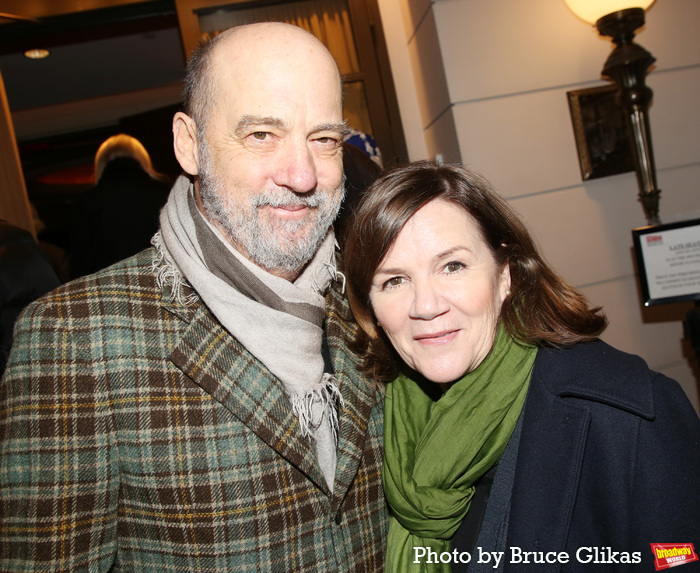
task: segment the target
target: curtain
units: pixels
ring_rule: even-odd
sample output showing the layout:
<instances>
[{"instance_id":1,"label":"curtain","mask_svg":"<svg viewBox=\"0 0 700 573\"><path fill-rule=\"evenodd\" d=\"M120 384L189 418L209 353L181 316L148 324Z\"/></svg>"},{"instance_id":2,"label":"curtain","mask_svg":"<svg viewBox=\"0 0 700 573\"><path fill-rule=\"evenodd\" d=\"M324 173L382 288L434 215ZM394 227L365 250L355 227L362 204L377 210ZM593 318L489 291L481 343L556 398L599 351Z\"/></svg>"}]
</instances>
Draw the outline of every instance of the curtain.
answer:
<instances>
[{"instance_id":1,"label":"curtain","mask_svg":"<svg viewBox=\"0 0 700 573\"><path fill-rule=\"evenodd\" d=\"M199 16L200 28L203 34L213 36L229 27L264 21L280 21L289 23L305 29L313 34L326 46L333 56L342 75L360 72L346 0L304 0L297 2L242 8L229 7Z\"/></svg>"}]
</instances>

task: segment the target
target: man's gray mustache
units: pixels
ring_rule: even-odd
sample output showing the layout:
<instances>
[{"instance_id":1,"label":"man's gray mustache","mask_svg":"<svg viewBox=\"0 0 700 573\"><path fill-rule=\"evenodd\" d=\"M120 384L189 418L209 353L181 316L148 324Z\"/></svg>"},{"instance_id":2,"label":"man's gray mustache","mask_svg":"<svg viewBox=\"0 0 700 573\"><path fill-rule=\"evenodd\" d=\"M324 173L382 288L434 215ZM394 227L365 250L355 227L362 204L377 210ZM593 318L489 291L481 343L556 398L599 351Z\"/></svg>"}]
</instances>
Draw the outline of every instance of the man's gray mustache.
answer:
<instances>
[{"instance_id":1,"label":"man's gray mustache","mask_svg":"<svg viewBox=\"0 0 700 573\"><path fill-rule=\"evenodd\" d=\"M305 197L300 197L293 194L289 196L281 197L257 196L252 198L251 202L254 207L261 207L268 206L276 208L281 207L299 207L318 208L326 203L327 197L319 193L315 193L311 196Z\"/></svg>"}]
</instances>

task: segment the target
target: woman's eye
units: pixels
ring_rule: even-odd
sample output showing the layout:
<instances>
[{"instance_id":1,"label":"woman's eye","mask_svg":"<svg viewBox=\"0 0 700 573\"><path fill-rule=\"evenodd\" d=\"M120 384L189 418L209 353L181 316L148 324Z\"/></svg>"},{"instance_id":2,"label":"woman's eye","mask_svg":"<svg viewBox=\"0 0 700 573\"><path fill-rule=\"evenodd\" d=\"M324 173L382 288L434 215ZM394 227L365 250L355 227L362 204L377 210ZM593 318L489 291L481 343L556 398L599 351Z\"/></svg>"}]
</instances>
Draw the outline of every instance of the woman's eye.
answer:
<instances>
[{"instance_id":1,"label":"woman's eye","mask_svg":"<svg viewBox=\"0 0 700 573\"><path fill-rule=\"evenodd\" d=\"M462 270L465 266L463 263L455 261L449 263L445 266L445 270L450 273L458 272L458 271Z\"/></svg>"},{"instance_id":2,"label":"woman's eye","mask_svg":"<svg viewBox=\"0 0 700 573\"><path fill-rule=\"evenodd\" d=\"M390 288L400 286L403 282L403 278L401 277L393 277L384 282L384 287L386 288Z\"/></svg>"}]
</instances>

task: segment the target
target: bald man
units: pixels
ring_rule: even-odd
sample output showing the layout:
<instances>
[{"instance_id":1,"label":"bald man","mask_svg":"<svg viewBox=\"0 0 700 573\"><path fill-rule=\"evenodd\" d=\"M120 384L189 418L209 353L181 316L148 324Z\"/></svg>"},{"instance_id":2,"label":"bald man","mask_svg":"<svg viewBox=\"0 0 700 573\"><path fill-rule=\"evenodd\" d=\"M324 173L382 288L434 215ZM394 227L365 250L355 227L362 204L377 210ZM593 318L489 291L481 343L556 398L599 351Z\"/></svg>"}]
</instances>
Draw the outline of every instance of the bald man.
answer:
<instances>
[{"instance_id":1,"label":"bald man","mask_svg":"<svg viewBox=\"0 0 700 573\"><path fill-rule=\"evenodd\" d=\"M12 354L0 390L0 570L241 572L246 571L382 571L387 518L380 480L383 394L357 372L358 357L346 346L355 329L343 292L343 278L337 267L332 224L343 198L341 81L337 68L326 48L308 32L286 24L270 23L233 28L198 49L188 64L184 110L173 119L174 150L184 172L171 191L152 248L96 274L67 284L28 308L17 324Z\"/></svg>"}]
</instances>

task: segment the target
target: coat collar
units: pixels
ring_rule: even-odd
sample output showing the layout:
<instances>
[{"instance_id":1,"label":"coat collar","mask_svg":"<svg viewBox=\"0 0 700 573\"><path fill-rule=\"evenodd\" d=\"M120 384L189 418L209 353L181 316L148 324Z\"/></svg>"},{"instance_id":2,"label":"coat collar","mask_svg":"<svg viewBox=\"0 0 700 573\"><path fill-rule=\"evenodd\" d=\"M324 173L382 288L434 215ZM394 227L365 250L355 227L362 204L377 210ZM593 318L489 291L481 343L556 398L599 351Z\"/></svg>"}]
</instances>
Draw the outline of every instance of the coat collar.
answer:
<instances>
[{"instance_id":1,"label":"coat collar","mask_svg":"<svg viewBox=\"0 0 700 573\"><path fill-rule=\"evenodd\" d=\"M602 341L594 342L577 344L563 349L540 349L533 370L533 376L539 376L551 393L559 397L574 397L601 402L653 421L655 414L651 378L651 374L644 360L639 357L619 351Z\"/></svg>"}]
</instances>

